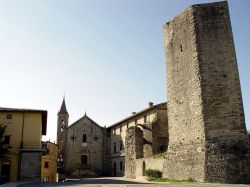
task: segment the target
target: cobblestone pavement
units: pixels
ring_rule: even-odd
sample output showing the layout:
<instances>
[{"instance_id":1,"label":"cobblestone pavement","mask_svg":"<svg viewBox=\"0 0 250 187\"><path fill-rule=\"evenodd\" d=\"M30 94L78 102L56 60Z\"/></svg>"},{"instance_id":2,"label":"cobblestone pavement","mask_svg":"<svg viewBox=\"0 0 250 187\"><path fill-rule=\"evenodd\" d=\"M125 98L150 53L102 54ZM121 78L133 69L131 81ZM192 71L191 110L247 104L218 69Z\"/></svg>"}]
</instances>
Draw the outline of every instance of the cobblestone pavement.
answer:
<instances>
[{"instance_id":1,"label":"cobblestone pavement","mask_svg":"<svg viewBox=\"0 0 250 187\"><path fill-rule=\"evenodd\" d=\"M48 187L52 186L65 187L250 187L250 185L236 184L222 184L200 183L169 183L154 183L148 182L144 180L134 180L123 178L113 177L105 178L107 177L103 178L91 178L79 180L77 179L72 179L65 182L51 183L26 182L11 183L3 184L5 185L0 185L0 187Z\"/></svg>"}]
</instances>

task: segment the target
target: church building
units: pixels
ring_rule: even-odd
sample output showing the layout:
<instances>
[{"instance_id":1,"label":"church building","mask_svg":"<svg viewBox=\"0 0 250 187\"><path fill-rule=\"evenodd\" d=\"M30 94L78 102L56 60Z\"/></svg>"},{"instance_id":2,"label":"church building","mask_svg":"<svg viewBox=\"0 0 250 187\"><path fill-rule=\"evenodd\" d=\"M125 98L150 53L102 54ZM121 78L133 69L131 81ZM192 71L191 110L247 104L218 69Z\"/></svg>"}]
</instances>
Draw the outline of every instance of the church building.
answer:
<instances>
[{"instance_id":1,"label":"church building","mask_svg":"<svg viewBox=\"0 0 250 187\"><path fill-rule=\"evenodd\" d=\"M86 113L78 120L69 126L68 121L69 115L66 108L65 100L64 98L59 112L58 113L57 138L57 142L59 147L59 167L61 170L61 172L65 172L68 176L100 176L105 175L106 167L106 128L102 127L92 120Z\"/></svg>"},{"instance_id":2,"label":"church building","mask_svg":"<svg viewBox=\"0 0 250 187\"><path fill-rule=\"evenodd\" d=\"M145 109L138 112L134 112L129 116L114 124L106 128L99 125L85 113L82 117L69 126L68 122L69 116L66 106L64 97L58 114L57 129L57 141L59 149L58 160L58 168L60 173L65 173L67 177L103 176L125 176L125 152L126 146L125 141L127 129L136 126L142 129L145 142L142 148L144 153L142 157L150 157L159 152L166 151L168 143L167 114L167 104L166 102L154 105L151 101Z\"/></svg>"}]
</instances>

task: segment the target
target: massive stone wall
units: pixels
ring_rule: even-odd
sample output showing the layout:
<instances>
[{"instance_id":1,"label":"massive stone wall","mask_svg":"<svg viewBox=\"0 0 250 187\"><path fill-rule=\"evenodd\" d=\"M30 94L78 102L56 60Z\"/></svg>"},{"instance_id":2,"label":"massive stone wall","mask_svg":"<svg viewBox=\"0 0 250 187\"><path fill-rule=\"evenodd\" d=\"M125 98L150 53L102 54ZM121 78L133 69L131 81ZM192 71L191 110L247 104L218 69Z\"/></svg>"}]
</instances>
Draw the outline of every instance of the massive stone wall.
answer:
<instances>
[{"instance_id":1,"label":"massive stone wall","mask_svg":"<svg viewBox=\"0 0 250 187\"><path fill-rule=\"evenodd\" d=\"M194 6L194 18L196 25L196 31L198 47L198 54L201 76L201 83L206 140L206 157L205 180L216 182L245 182L250 180L244 176L249 169L244 168L249 161L249 157L247 153L249 149L249 139L246 133L244 115L237 64L230 21L227 2L198 6Z\"/></svg>"},{"instance_id":2,"label":"massive stone wall","mask_svg":"<svg viewBox=\"0 0 250 187\"><path fill-rule=\"evenodd\" d=\"M168 111L169 145L168 154L164 169L164 176L171 178L194 178L197 180L203 180L204 176L205 152L205 138L203 112L201 91L200 76L197 52L197 48L196 33L194 25L193 13L193 9L189 8L164 26L164 33L165 51L167 59L168 103Z\"/></svg>"},{"instance_id":3,"label":"massive stone wall","mask_svg":"<svg viewBox=\"0 0 250 187\"><path fill-rule=\"evenodd\" d=\"M218 182L249 182L249 177L245 177L250 171L249 166L245 166L249 161L249 157L248 153L249 147L249 140L246 132L238 72L227 2L220 2L216 3L196 5L189 8L164 25L164 35L165 51L167 62L168 98L169 138L169 153L165 163L164 176L172 178L193 178L199 181Z\"/></svg>"}]
</instances>

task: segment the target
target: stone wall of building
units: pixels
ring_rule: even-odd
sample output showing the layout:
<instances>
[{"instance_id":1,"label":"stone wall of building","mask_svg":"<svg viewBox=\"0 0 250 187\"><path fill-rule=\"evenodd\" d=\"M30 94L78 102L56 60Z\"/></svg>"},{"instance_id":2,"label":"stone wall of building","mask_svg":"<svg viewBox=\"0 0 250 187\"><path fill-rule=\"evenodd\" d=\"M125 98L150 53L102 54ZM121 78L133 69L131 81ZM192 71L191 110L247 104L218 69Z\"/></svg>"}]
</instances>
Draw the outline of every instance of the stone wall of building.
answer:
<instances>
[{"instance_id":1,"label":"stone wall of building","mask_svg":"<svg viewBox=\"0 0 250 187\"><path fill-rule=\"evenodd\" d=\"M164 108L163 108L157 112L157 114L155 122L154 121L152 125L153 143L153 154L156 154L160 152L164 152L167 150L168 146L169 139L168 126L167 109L167 105L165 105Z\"/></svg>"},{"instance_id":2,"label":"stone wall of building","mask_svg":"<svg viewBox=\"0 0 250 187\"><path fill-rule=\"evenodd\" d=\"M41 179L41 159L42 155L41 151L25 151L21 152L21 159L20 164L21 162L20 171L20 181L40 181Z\"/></svg>"},{"instance_id":3,"label":"stone wall of building","mask_svg":"<svg viewBox=\"0 0 250 187\"><path fill-rule=\"evenodd\" d=\"M116 176L124 176L125 170L121 170L121 166L125 166L125 161L126 153L125 155L126 140L125 142L126 136L126 130L131 127L137 127L141 129L143 133L142 141L144 146L142 147L143 153L143 157L151 157L156 153L164 151L167 147L168 141L168 134L167 109L167 102L154 105L150 103L149 107L139 112L133 114L129 117L125 119L111 127L107 129L110 136L110 143L111 150L110 155L111 159L109 166L112 177L116 172Z\"/></svg>"},{"instance_id":4,"label":"stone wall of building","mask_svg":"<svg viewBox=\"0 0 250 187\"><path fill-rule=\"evenodd\" d=\"M107 176L111 176L112 167L111 154L111 131L110 129L106 129L106 162L107 160L106 165L106 174Z\"/></svg>"},{"instance_id":5,"label":"stone wall of building","mask_svg":"<svg viewBox=\"0 0 250 187\"><path fill-rule=\"evenodd\" d=\"M142 178L140 177L145 176L145 171L148 169L152 169L156 170L163 171L164 164L165 160L164 158L156 158L158 159L151 157L150 158L146 158L136 159L136 178Z\"/></svg>"},{"instance_id":6,"label":"stone wall of building","mask_svg":"<svg viewBox=\"0 0 250 187\"><path fill-rule=\"evenodd\" d=\"M153 127L152 123L148 123L150 124L146 124L142 126L143 136L143 157L145 158L153 156L154 152L154 146Z\"/></svg>"},{"instance_id":7,"label":"stone wall of building","mask_svg":"<svg viewBox=\"0 0 250 187\"><path fill-rule=\"evenodd\" d=\"M196 24L197 40L199 44L198 53L198 57L200 60L201 82L206 140L206 159L205 180L215 182L226 182L235 183L250 182L250 177L249 175L250 167L244 168L249 161L249 157L248 153L249 147L249 139L246 130L243 107L237 63L228 8L226 1L221 3L215 3L211 5L194 6L194 19Z\"/></svg>"},{"instance_id":8,"label":"stone wall of building","mask_svg":"<svg viewBox=\"0 0 250 187\"><path fill-rule=\"evenodd\" d=\"M124 176L125 166L125 156L119 156L117 157L113 157L112 160L111 165L112 163L111 172L111 176L123 177Z\"/></svg>"},{"instance_id":9,"label":"stone wall of building","mask_svg":"<svg viewBox=\"0 0 250 187\"><path fill-rule=\"evenodd\" d=\"M67 128L67 133L66 148L67 152L66 157L66 171L68 176L99 176L104 175L106 170L105 165L105 158L104 156L106 152L104 149L106 148L103 141L106 141L106 137L104 137L106 133L104 132L106 129L98 125L88 117L85 116Z\"/></svg>"},{"instance_id":10,"label":"stone wall of building","mask_svg":"<svg viewBox=\"0 0 250 187\"><path fill-rule=\"evenodd\" d=\"M168 100L168 117L169 139L169 147L164 169L164 176L170 178L182 179L193 178L200 181L204 180L205 148L205 134L204 129L201 93L200 76L197 52L197 47L196 34L193 17L193 9L190 8L179 15L175 17L172 21L165 24L164 29L164 35L165 51L167 60Z\"/></svg>"},{"instance_id":11,"label":"stone wall of building","mask_svg":"<svg viewBox=\"0 0 250 187\"><path fill-rule=\"evenodd\" d=\"M138 127L131 127L127 129L127 134L125 142L126 146L125 153L126 157L125 158L125 171L126 177L131 178L136 178L136 159L144 157L143 156L143 134L142 130Z\"/></svg>"},{"instance_id":12,"label":"stone wall of building","mask_svg":"<svg viewBox=\"0 0 250 187\"><path fill-rule=\"evenodd\" d=\"M246 133L239 78L228 9L227 2L219 2L199 5L194 5L189 8L164 25L164 34L165 52L167 60L168 100L169 136L169 152L165 163L164 176L171 178L193 178L199 181L232 183L237 182L243 183L250 181L245 175L249 173L250 168L244 164L249 163L249 138Z\"/></svg>"}]
</instances>

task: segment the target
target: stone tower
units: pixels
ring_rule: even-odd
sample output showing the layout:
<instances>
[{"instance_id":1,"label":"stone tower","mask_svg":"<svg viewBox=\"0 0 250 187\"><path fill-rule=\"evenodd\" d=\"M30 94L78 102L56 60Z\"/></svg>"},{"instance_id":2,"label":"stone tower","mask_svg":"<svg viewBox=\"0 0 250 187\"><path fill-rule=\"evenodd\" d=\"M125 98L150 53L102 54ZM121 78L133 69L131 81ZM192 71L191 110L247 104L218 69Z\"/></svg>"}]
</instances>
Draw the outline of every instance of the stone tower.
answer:
<instances>
[{"instance_id":1,"label":"stone tower","mask_svg":"<svg viewBox=\"0 0 250 187\"><path fill-rule=\"evenodd\" d=\"M63 103L62 101L61 107L57 115L58 116L57 121L57 141L59 153L59 157L60 161L59 166L62 168L64 164L65 158L66 152L65 154L66 148L66 132L68 125L68 121L69 115L66 106L65 102L65 98L63 98Z\"/></svg>"},{"instance_id":2,"label":"stone tower","mask_svg":"<svg viewBox=\"0 0 250 187\"><path fill-rule=\"evenodd\" d=\"M165 51L167 62L168 99L169 139L169 153L166 160L164 173L165 177L182 179L193 178L199 181L233 183L241 183L250 182L249 136L247 135L246 130L243 107L239 77L228 8L227 1L214 3L193 5L164 25L164 39Z\"/></svg>"}]
</instances>

